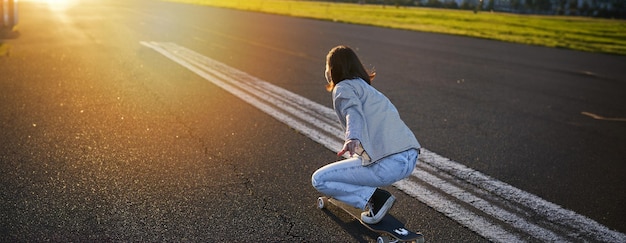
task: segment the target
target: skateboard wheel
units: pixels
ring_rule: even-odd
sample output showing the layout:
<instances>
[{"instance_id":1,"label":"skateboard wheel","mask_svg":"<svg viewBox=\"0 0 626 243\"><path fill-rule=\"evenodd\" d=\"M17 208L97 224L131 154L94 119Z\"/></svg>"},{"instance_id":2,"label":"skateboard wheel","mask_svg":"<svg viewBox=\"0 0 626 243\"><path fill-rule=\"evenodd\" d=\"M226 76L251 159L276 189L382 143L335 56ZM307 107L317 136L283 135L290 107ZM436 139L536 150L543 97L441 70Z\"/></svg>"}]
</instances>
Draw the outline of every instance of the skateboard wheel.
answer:
<instances>
[{"instance_id":1,"label":"skateboard wheel","mask_svg":"<svg viewBox=\"0 0 626 243\"><path fill-rule=\"evenodd\" d=\"M328 198L326 197L318 197L317 204L317 205L319 209L323 209L325 208L327 203L328 203Z\"/></svg>"},{"instance_id":2,"label":"skateboard wheel","mask_svg":"<svg viewBox=\"0 0 626 243\"><path fill-rule=\"evenodd\" d=\"M390 238L385 236L379 236L377 239L377 243L388 243L390 242Z\"/></svg>"}]
</instances>

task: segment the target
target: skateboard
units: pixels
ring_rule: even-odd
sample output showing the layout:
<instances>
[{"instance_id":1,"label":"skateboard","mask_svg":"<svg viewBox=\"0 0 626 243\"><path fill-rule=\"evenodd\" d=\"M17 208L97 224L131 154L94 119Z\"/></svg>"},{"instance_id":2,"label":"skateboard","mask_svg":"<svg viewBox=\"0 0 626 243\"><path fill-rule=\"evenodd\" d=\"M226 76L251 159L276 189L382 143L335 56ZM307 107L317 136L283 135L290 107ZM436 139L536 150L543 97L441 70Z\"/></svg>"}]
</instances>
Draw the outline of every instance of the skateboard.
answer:
<instances>
[{"instance_id":1,"label":"skateboard","mask_svg":"<svg viewBox=\"0 0 626 243\"><path fill-rule=\"evenodd\" d=\"M334 205L342 209L360 222L364 226L370 230L375 232L381 234L377 239L377 243L398 242L409 242L424 243L424 236L419 232L413 232L406 229L403 223L390 214L386 214L380 222L376 224L367 224L361 220L361 210L358 209L332 198L324 197L318 197L318 209L325 209L329 203Z\"/></svg>"}]
</instances>

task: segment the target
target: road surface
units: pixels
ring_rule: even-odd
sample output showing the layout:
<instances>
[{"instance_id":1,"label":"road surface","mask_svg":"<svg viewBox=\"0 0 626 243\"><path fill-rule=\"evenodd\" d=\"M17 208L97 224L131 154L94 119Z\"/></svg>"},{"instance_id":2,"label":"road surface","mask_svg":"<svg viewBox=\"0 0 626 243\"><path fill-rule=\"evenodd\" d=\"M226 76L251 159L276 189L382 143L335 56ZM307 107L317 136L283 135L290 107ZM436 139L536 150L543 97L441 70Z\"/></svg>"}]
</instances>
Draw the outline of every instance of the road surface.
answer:
<instances>
[{"instance_id":1,"label":"road surface","mask_svg":"<svg viewBox=\"0 0 626 243\"><path fill-rule=\"evenodd\" d=\"M426 150L412 178L389 187L399 199L392 211L432 242L533 241L623 241L625 208L626 108L626 57L503 43L493 41L319 21L148 0L118 1L61 1L53 6L41 1L20 1L20 37L2 41L5 51L0 58L0 153L1 166L0 241L46 241L206 241L210 240L263 241L372 241L376 237L339 210L320 211L314 206L318 193L310 186L310 175L319 167L334 160L338 137L329 112L330 96L324 89L323 69L326 52L338 43L354 46L365 65L379 73L373 84L393 101Z\"/></svg>"}]
</instances>

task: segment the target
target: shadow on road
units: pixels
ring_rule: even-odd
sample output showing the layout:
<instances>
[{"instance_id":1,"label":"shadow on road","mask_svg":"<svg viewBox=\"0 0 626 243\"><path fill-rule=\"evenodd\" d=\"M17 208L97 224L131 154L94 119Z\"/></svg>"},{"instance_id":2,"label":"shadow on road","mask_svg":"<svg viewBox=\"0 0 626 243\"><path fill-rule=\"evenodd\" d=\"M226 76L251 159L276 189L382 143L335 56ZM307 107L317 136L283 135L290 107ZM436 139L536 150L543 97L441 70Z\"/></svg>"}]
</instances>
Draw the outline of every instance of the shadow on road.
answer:
<instances>
[{"instance_id":1,"label":"shadow on road","mask_svg":"<svg viewBox=\"0 0 626 243\"><path fill-rule=\"evenodd\" d=\"M20 32L15 29L17 28L0 28L0 57L10 56L10 52L12 47L10 44L5 43L5 40L18 38L20 36Z\"/></svg>"},{"instance_id":2,"label":"shadow on road","mask_svg":"<svg viewBox=\"0 0 626 243\"><path fill-rule=\"evenodd\" d=\"M376 233L371 231L366 228L357 220L353 218L348 214L340 210L325 209L321 210L331 219L340 226L358 242L368 242L367 238L372 239L376 239L379 235Z\"/></svg>"},{"instance_id":3,"label":"shadow on road","mask_svg":"<svg viewBox=\"0 0 626 243\"><path fill-rule=\"evenodd\" d=\"M2 39L15 39L19 37L20 36L20 32L16 29L18 28L0 28L0 44Z\"/></svg>"}]
</instances>

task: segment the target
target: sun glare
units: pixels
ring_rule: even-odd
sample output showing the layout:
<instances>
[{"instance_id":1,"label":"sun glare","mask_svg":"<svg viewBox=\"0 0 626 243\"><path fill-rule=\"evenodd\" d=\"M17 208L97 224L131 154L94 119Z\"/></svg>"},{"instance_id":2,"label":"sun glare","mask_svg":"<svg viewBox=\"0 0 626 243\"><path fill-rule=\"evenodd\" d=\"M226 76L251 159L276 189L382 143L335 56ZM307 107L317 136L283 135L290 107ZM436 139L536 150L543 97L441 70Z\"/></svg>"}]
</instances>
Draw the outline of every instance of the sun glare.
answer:
<instances>
[{"instance_id":1,"label":"sun glare","mask_svg":"<svg viewBox=\"0 0 626 243\"><path fill-rule=\"evenodd\" d=\"M41 2L46 2L50 9L57 11L63 11L68 9L78 3L78 0L38 0Z\"/></svg>"}]
</instances>

